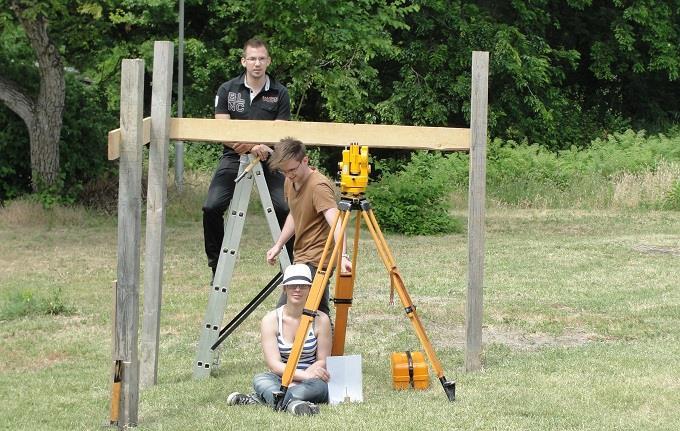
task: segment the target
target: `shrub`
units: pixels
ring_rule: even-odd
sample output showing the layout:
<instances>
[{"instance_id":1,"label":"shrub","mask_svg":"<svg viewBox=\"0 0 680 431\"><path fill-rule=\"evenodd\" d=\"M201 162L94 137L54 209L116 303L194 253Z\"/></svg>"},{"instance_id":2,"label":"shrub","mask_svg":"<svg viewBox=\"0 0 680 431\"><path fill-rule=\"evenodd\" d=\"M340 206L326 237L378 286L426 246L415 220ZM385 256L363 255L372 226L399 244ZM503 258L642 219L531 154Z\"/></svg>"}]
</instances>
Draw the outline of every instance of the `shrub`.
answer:
<instances>
[{"instance_id":1,"label":"shrub","mask_svg":"<svg viewBox=\"0 0 680 431\"><path fill-rule=\"evenodd\" d=\"M24 122L15 114L7 108L0 102L0 124L4 125L0 129L0 171L0 203L6 200L12 199L20 195L30 191L30 179L31 175L30 160L28 145L28 132Z\"/></svg>"},{"instance_id":2,"label":"shrub","mask_svg":"<svg viewBox=\"0 0 680 431\"><path fill-rule=\"evenodd\" d=\"M666 198L673 180L678 178L671 167L672 163L680 161L680 136L677 130L671 130L668 135L646 136L645 131L629 131L613 134L606 138L594 140L589 147L582 149L574 147L567 150L553 152L537 145L496 139L489 142L487 162L487 194L491 200L504 204L525 206L598 208L614 206L637 207L672 207L673 197ZM462 159L458 163L468 163Z\"/></svg>"},{"instance_id":3,"label":"shrub","mask_svg":"<svg viewBox=\"0 0 680 431\"><path fill-rule=\"evenodd\" d=\"M190 142L185 142L183 155L184 169L187 171L197 170L213 173L216 167L223 151L222 145L212 143ZM171 142L169 149L169 161L172 171L176 160L175 142Z\"/></svg>"},{"instance_id":4,"label":"shrub","mask_svg":"<svg viewBox=\"0 0 680 431\"><path fill-rule=\"evenodd\" d=\"M462 223L449 214L451 203L450 197L452 181L448 171L449 165L446 158L439 154L424 152L414 152L410 162L400 171L393 173L384 173L380 181L368 188L367 194L372 203L375 214L383 230L413 235L418 234L438 234L462 231Z\"/></svg>"}]
</instances>

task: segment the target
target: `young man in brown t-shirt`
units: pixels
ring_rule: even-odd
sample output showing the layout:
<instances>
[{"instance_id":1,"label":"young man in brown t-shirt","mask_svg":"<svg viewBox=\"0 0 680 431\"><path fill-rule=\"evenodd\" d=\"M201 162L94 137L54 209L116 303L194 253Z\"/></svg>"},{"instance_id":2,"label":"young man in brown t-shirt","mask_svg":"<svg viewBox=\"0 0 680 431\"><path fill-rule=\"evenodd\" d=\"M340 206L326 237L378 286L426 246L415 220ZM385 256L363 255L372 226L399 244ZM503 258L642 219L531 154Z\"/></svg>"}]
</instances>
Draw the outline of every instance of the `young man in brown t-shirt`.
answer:
<instances>
[{"instance_id":1,"label":"young man in brown t-shirt","mask_svg":"<svg viewBox=\"0 0 680 431\"><path fill-rule=\"evenodd\" d=\"M267 262L273 265L286 242L295 234L293 251L294 263L303 263L308 265L314 274L319 264L325 243L338 211L333 187L331 181L321 173L309 166L304 144L300 141L290 137L282 140L276 145L268 163L271 170L276 169L286 177L284 185L284 194L290 210L280 235L273 247L266 254ZM351 262L345 250L345 238L342 238L343 245L342 262L342 271L351 271ZM329 315L328 303L329 291L327 284L318 309ZM339 241L340 225L335 227L334 240ZM323 267L328 267L329 253Z\"/></svg>"}]
</instances>

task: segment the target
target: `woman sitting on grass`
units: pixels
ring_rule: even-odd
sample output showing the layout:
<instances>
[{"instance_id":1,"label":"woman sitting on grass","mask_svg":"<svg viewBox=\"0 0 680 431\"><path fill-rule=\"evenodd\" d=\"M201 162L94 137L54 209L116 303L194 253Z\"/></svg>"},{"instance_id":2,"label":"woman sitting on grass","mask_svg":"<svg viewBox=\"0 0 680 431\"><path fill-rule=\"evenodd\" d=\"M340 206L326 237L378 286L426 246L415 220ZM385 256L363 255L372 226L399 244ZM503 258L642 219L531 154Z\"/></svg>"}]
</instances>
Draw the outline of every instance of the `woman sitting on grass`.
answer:
<instances>
[{"instance_id":1,"label":"woman sitting on grass","mask_svg":"<svg viewBox=\"0 0 680 431\"><path fill-rule=\"evenodd\" d=\"M273 393L281 388L282 378L301 318L303 309L309 293L312 282L311 270L304 263L287 266L285 271L282 286L287 298L286 304L266 314L261 322L261 339L265 360L270 371L256 375L253 380L254 394L250 395L235 392L228 396L227 403L231 405L265 403L273 408L275 404ZM298 415L315 414L320 411L316 403L328 403L328 385L329 374L326 368L326 359L331 350L331 338L330 319L324 312L318 312L307 334L297 367L285 396L283 404L288 412Z\"/></svg>"}]
</instances>

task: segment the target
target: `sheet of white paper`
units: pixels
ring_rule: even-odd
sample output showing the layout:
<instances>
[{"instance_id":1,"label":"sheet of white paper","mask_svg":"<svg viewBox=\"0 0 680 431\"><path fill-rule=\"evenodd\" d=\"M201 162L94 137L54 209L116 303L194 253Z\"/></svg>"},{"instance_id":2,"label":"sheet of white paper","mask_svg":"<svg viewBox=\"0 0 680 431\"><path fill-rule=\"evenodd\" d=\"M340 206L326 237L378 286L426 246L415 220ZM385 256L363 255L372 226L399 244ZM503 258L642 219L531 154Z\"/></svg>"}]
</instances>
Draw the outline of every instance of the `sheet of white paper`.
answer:
<instances>
[{"instance_id":1,"label":"sheet of white paper","mask_svg":"<svg viewBox=\"0 0 680 431\"><path fill-rule=\"evenodd\" d=\"M363 402L362 369L361 355L350 355L346 356L328 356L326 365L330 376L328 384L329 396L329 403L332 405L347 401L356 402Z\"/></svg>"}]
</instances>

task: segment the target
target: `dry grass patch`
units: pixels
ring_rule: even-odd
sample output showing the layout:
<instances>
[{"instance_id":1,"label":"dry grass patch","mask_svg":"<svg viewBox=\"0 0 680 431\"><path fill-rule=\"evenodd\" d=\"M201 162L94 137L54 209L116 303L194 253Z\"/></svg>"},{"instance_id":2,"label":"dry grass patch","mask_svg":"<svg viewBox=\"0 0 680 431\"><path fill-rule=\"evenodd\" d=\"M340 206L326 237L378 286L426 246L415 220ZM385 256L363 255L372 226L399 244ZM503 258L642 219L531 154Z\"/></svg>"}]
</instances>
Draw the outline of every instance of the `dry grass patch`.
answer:
<instances>
[{"instance_id":1,"label":"dry grass patch","mask_svg":"<svg viewBox=\"0 0 680 431\"><path fill-rule=\"evenodd\" d=\"M51 225L75 226L84 224L89 216L83 208L56 206L52 208L46 209L39 203L28 199L18 199L9 202L6 206L0 207L0 226L5 227L34 227Z\"/></svg>"},{"instance_id":2,"label":"dry grass patch","mask_svg":"<svg viewBox=\"0 0 680 431\"><path fill-rule=\"evenodd\" d=\"M661 160L653 170L635 174L627 173L620 174L613 179L614 184L613 205L620 208L636 208L641 206L652 207L661 205L672 190L674 186L680 179L680 163L676 162L668 162Z\"/></svg>"},{"instance_id":3,"label":"dry grass patch","mask_svg":"<svg viewBox=\"0 0 680 431\"><path fill-rule=\"evenodd\" d=\"M638 244L633 247L633 250L638 251L642 253L657 254L669 254L675 256L680 256L680 248L674 247L656 245L644 244Z\"/></svg>"}]
</instances>

